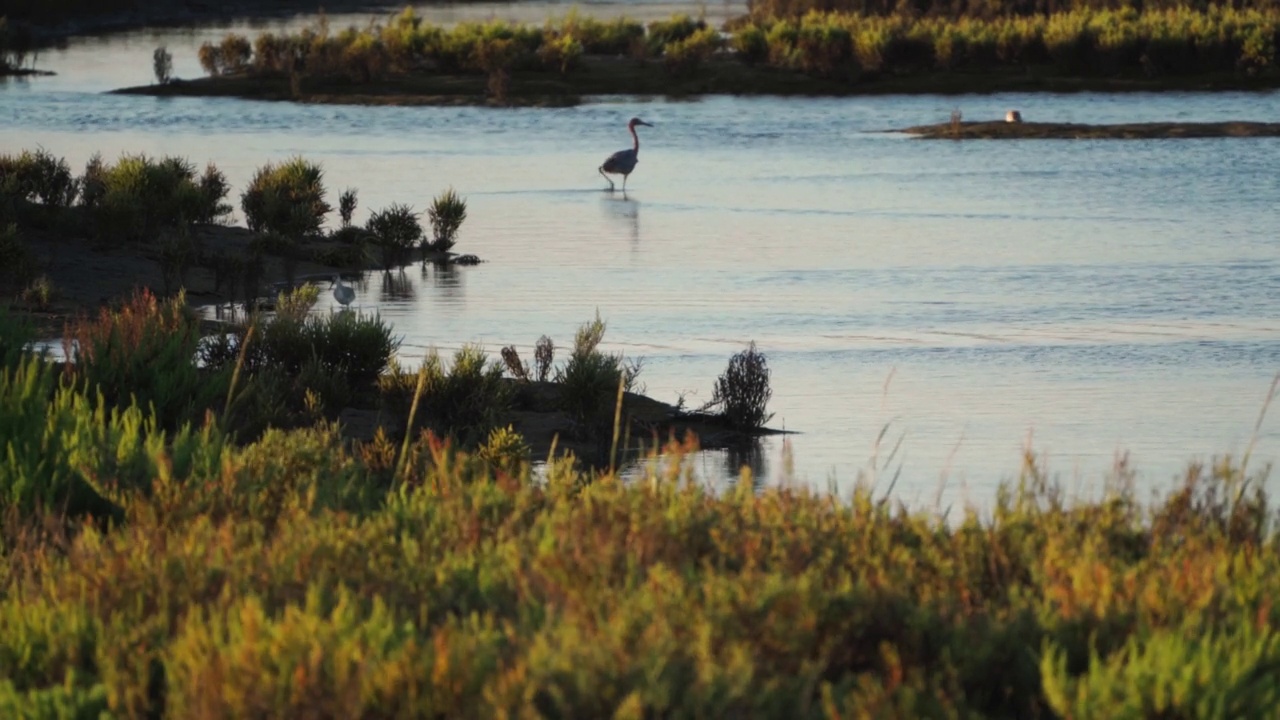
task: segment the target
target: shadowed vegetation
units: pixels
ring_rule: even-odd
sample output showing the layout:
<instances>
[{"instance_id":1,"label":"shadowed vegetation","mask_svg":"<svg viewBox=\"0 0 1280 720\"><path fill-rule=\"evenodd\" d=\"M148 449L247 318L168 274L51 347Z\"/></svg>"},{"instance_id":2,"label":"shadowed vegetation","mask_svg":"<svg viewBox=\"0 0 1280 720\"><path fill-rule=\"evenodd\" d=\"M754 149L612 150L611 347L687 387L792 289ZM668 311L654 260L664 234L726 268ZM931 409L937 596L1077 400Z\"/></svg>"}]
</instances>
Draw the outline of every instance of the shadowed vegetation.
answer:
<instances>
[{"instance_id":1,"label":"shadowed vegetation","mask_svg":"<svg viewBox=\"0 0 1280 720\"><path fill-rule=\"evenodd\" d=\"M1280 32L1280 12L1271 7L1245 8L1210 6L1202 9L1153 7L1114 9L1069 7L1046 14L994 13L952 15L905 12L759 11L731 22L728 36L684 15L646 25L626 20L603 22L574 15L536 27L493 22L445 28L424 23L408 9L384 25L333 32L323 23L290 36L260 34L238 74L174 86L133 88L129 92L176 94L228 94L251 97L316 101L435 103L458 102L533 103L573 102L581 95L605 93L754 93L955 92L1005 89L1164 88L1199 86L1270 87L1279 79L1275 54Z\"/></svg>"},{"instance_id":2,"label":"shadowed vegetation","mask_svg":"<svg viewBox=\"0 0 1280 720\"><path fill-rule=\"evenodd\" d=\"M398 445L382 437L347 443L327 421L231 440L229 416L216 409L191 423L168 429L147 409L106 399L81 379L59 380L50 364L11 350L28 334L0 314L0 517L0 709L14 717L643 717L1268 717L1277 705L1280 551L1275 510L1245 462L1190 468L1182 481L1150 503L1139 501L1124 465L1099 500L1069 502L1032 457L983 512L930 513L893 504L864 483L842 498L792 485L756 490L747 482L715 492L680 468L691 445L670 444L633 482L557 460L535 478L524 442L507 428L492 429L472 456L425 434ZM97 388L122 399L128 387ZM306 306L284 302L286 318Z\"/></svg>"}]
</instances>

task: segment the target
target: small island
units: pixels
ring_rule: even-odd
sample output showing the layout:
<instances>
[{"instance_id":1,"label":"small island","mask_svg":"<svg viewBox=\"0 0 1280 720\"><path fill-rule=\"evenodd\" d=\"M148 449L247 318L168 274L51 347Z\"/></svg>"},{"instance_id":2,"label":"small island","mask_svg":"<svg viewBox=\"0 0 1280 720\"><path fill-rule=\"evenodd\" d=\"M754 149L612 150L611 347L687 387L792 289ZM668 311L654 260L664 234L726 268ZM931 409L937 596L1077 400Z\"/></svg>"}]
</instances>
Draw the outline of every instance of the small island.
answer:
<instances>
[{"instance_id":1,"label":"small island","mask_svg":"<svg viewBox=\"0 0 1280 720\"><path fill-rule=\"evenodd\" d=\"M1013 92L1264 90L1280 85L1272 54L1256 50L1270 42L1265 29L1275 25L1275 12L1253 9L1228 16L1187 10L1116 15L1084 8L1014 19L969 19L962 32L947 20L918 17L885 17L847 12L810 13L800 18L760 9L715 28L702 19L681 15L645 24L623 18L605 21L577 15L548 19L542 26L495 22L441 26L426 22L409 8L381 24L337 30L324 20L291 34L228 35L199 49L199 61L208 77L178 80L157 50L156 83L116 90L122 94L223 97L312 103L434 105L565 106L599 95L695 97L709 95L849 96L871 94L948 94ZM1101 28L1130 40L1119 46L1094 42ZM1182 42L1167 44L1160 40L1173 32ZM1256 36L1256 43L1223 39Z\"/></svg>"},{"instance_id":2,"label":"small island","mask_svg":"<svg viewBox=\"0 0 1280 720\"><path fill-rule=\"evenodd\" d=\"M1280 123L1231 121L1223 122L1164 122L1097 124L1037 122L978 121L974 122L951 122L909 127L896 131L927 139L1176 139L1238 137L1280 137Z\"/></svg>"}]
</instances>

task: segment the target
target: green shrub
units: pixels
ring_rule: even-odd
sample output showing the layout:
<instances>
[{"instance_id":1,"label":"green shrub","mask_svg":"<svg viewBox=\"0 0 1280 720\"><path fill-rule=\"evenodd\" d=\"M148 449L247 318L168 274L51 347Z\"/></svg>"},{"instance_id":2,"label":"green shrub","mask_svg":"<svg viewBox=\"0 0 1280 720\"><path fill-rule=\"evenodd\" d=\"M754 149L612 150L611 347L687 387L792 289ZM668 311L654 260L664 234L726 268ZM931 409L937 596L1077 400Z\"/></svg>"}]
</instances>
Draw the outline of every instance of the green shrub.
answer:
<instances>
[{"instance_id":1,"label":"green shrub","mask_svg":"<svg viewBox=\"0 0 1280 720\"><path fill-rule=\"evenodd\" d=\"M357 191L353 188L349 188L340 193L339 206L339 211L342 228L346 228L351 226L352 220L357 204Z\"/></svg>"},{"instance_id":2,"label":"green shrub","mask_svg":"<svg viewBox=\"0 0 1280 720\"><path fill-rule=\"evenodd\" d=\"M321 166L296 157L280 164L270 163L258 169L242 197L241 207L244 212L249 229L255 232L274 232L292 238L299 239L317 234L330 207L325 201L325 191Z\"/></svg>"},{"instance_id":3,"label":"green shrub","mask_svg":"<svg viewBox=\"0 0 1280 720\"><path fill-rule=\"evenodd\" d=\"M511 404L512 390L502 376L502 364L489 359L479 346L466 345L455 353L451 367L446 369L438 353L433 350L424 360L424 382L412 432L422 428L430 429L440 436L450 436L467 446L473 446L484 441ZM396 417L407 418L416 388L419 372L405 372L394 363L378 382L384 406Z\"/></svg>"},{"instance_id":4,"label":"green shrub","mask_svg":"<svg viewBox=\"0 0 1280 720\"><path fill-rule=\"evenodd\" d=\"M173 299L161 301L144 289L136 293L117 310L104 308L96 318L79 318L69 326L63 342L65 355L74 361L66 371L92 391L101 393L110 407L125 407L132 403L152 408L163 428L175 429L185 422L199 422L206 410L214 408L225 398L230 379L228 371L208 372L197 368L194 363L201 337L199 322L186 306L184 294L180 293Z\"/></svg>"},{"instance_id":5,"label":"green shrub","mask_svg":"<svg viewBox=\"0 0 1280 720\"><path fill-rule=\"evenodd\" d=\"M245 37L229 32L218 44L207 41L202 44L198 51L198 59L202 67L209 76L219 76L239 72L248 67L252 58L255 45Z\"/></svg>"},{"instance_id":6,"label":"green shrub","mask_svg":"<svg viewBox=\"0 0 1280 720\"><path fill-rule=\"evenodd\" d=\"M96 156L88 164L83 182L86 206L93 210L96 231L102 240L112 244L128 241L151 241L157 239L163 229L179 229L193 223L213 223L223 221L232 209L224 201L229 188L223 174L210 162L202 176L197 175L194 165L186 159L170 156L155 160L140 154L124 156L112 166L104 166Z\"/></svg>"},{"instance_id":7,"label":"green shrub","mask_svg":"<svg viewBox=\"0 0 1280 720\"><path fill-rule=\"evenodd\" d=\"M545 69L565 74L579 65L585 49L582 44L576 37L565 35L546 40L537 51L537 57Z\"/></svg>"},{"instance_id":8,"label":"green shrub","mask_svg":"<svg viewBox=\"0 0 1280 720\"><path fill-rule=\"evenodd\" d=\"M664 55L664 65L668 72L676 76L687 76L692 74L721 47L722 42L717 30L710 28L703 28L682 39L673 41L665 46Z\"/></svg>"},{"instance_id":9,"label":"green shrub","mask_svg":"<svg viewBox=\"0 0 1280 720\"><path fill-rule=\"evenodd\" d=\"M1078 675L1068 670L1066 653L1051 644L1042 656L1041 671L1049 704L1061 717L1267 717L1280 701L1280 689L1269 679L1280 666L1280 640L1270 628L1256 628L1253 618L1239 618L1226 633L1205 629L1202 637L1171 631L1153 633L1143 639L1131 638L1123 649L1104 658L1094 653L1084 674Z\"/></svg>"},{"instance_id":10,"label":"green shrub","mask_svg":"<svg viewBox=\"0 0 1280 720\"><path fill-rule=\"evenodd\" d=\"M635 43L645 39L645 26L641 23L623 18L607 21L602 21L581 15L573 11L558 23L548 23L548 27L561 37L571 37L579 42L585 54L598 55L626 55L630 53Z\"/></svg>"},{"instance_id":11,"label":"green shrub","mask_svg":"<svg viewBox=\"0 0 1280 720\"><path fill-rule=\"evenodd\" d=\"M382 249L384 268L389 269L407 264L411 259L411 253L418 245L423 236L423 230L417 215L410 206L402 204L394 204L384 210L373 213L367 225L368 232L375 238L374 242Z\"/></svg>"},{"instance_id":12,"label":"green shrub","mask_svg":"<svg viewBox=\"0 0 1280 720\"><path fill-rule=\"evenodd\" d=\"M593 321L585 324L577 331L573 350L564 365L556 371L555 380L560 386L560 396L562 407L574 424L578 435L597 440L605 436L612 426L620 383L626 392L632 390L639 372L639 366L628 362L622 354L603 353L598 349L607 325L598 317Z\"/></svg>"},{"instance_id":13,"label":"green shrub","mask_svg":"<svg viewBox=\"0 0 1280 720\"><path fill-rule=\"evenodd\" d=\"M423 252L442 253L448 252L456 245L458 232L467 215L466 201L451 188L435 198L428 210L428 216L432 229L432 237L430 241L424 239Z\"/></svg>"},{"instance_id":14,"label":"green shrub","mask_svg":"<svg viewBox=\"0 0 1280 720\"><path fill-rule=\"evenodd\" d=\"M740 59L749 64L756 64L763 61L768 57L769 51L767 37L765 31L755 24L740 28L731 36L730 45Z\"/></svg>"},{"instance_id":15,"label":"green shrub","mask_svg":"<svg viewBox=\"0 0 1280 720\"><path fill-rule=\"evenodd\" d=\"M647 40L652 50L657 53L670 44L684 40L703 30L707 29L707 24L702 20L695 20L686 14L673 14L669 19L653 21L647 26Z\"/></svg>"},{"instance_id":16,"label":"green shrub","mask_svg":"<svg viewBox=\"0 0 1280 720\"><path fill-rule=\"evenodd\" d=\"M742 429L756 429L764 426L773 415L766 412L767 404L771 396L770 375L765 356L757 351L753 341L748 349L732 356L726 371L717 379L711 403L711 407L721 407L724 418L734 427Z\"/></svg>"},{"instance_id":17,"label":"green shrub","mask_svg":"<svg viewBox=\"0 0 1280 720\"><path fill-rule=\"evenodd\" d=\"M77 198L79 187L64 159L55 157L43 148L34 152L24 151L19 155L0 155L0 193L23 201L36 202L55 207L69 207Z\"/></svg>"},{"instance_id":18,"label":"green shrub","mask_svg":"<svg viewBox=\"0 0 1280 720\"><path fill-rule=\"evenodd\" d=\"M313 362L325 373L342 375L353 386L374 382L384 370L399 343L393 336L391 328L380 317L354 313L310 314L287 311L273 318L260 320L255 326L255 335L247 347L244 360L246 372L255 373L271 369L295 378ZM225 348L239 348L251 326L240 326L232 329L220 344L202 355L203 361L218 368L234 362L234 352Z\"/></svg>"}]
</instances>

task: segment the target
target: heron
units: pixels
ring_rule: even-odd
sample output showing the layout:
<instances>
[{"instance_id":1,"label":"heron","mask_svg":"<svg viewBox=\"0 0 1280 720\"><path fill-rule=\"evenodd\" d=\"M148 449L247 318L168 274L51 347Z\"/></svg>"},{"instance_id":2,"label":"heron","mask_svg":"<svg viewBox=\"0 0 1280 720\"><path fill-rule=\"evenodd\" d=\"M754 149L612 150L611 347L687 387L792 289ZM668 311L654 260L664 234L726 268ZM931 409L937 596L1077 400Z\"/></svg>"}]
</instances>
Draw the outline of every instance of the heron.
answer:
<instances>
[{"instance_id":1,"label":"heron","mask_svg":"<svg viewBox=\"0 0 1280 720\"><path fill-rule=\"evenodd\" d=\"M335 300L345 308L352 303L356 295L355 291L352 287L344 285L340 276L335 274L331 280L334 286L333 293Z\"/></svg>"},{"instance_id":2,"label":"heron","mask_svg":"<svg viewBox=\"0 0 1280 720\"><path fill-rule=\"evenodd\" d=\"M653 128L653 125L638 118L634 117L628 122L628 128L633 137L634 143L633 148L619 151L611 155L599 169L600 174L610 183L610 192L615 189L614 183L606 173L620 174L624 177L623 188L624 194L627 179L630 173L635 169L638 159L639 140L635 129L638 124Z\"/></svg>"}]
</instances>

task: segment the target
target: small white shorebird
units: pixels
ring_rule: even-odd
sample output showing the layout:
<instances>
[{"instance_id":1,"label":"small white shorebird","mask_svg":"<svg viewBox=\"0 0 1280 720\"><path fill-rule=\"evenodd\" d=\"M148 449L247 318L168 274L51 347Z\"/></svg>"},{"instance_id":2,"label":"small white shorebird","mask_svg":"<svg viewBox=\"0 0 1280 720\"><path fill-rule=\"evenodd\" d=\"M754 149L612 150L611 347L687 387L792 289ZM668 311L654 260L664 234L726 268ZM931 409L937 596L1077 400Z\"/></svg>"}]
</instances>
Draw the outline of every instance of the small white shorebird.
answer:
<instances>
[{"instance_id":1,"label":"small white shorebird","mask_svg":"<svg viewBox=\"0 0 1280 720\"><path fill-rule=\"evenodd\" d=\"M354 301L356 294L354 288L343 284L341 277L335 274L332 279L333 286L334 284L333 295L334 299L345 308L349 306Z\"/></svg>"}]
</instances>

